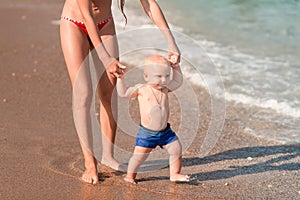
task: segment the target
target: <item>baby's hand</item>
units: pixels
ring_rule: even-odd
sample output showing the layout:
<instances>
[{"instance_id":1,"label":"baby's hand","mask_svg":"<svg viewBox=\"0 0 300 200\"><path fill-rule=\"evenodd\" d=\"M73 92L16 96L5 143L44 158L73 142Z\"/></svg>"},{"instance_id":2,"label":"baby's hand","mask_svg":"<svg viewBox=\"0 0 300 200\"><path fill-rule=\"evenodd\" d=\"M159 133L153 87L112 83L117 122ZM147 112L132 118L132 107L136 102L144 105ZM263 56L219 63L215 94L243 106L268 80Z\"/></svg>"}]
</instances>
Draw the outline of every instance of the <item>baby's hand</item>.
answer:
<instances>
[{"instance_id":1,"label":"baby's hand","mask_svg":"<svg viewBox=\"0 0 300 200\"><path fill-rule=\"evenodd\" d=\"M180 63L180 52L176 44L174 43L173 43L169 45L169 49L168 53L167 58L168 59L170 63L174 64L176 63Z\"/></svg>"},{"instance_id":2,"label":"baby's hand","mask_svg":"<svg viewBox=\"0 0 300 200\"><path fill-rule=\"evenodd\" d=\"M176 56L174 55L173 54L170 58L170 62L172 63L176 63Z\"/></svg>"},{"instance_id":3,"label":"baby's hand","mask_svg":"<svg viewBox=\"0 0 300 200\"><path fill-rule=\"evenodd\" d=\"M123 70L126 70L126 66L124 65L119 65L118 67Z\"/></svg>"},{"instance_id":4,"label":"baby's hand","mask_svg":"<svg viewBox=\"0 0 300 200\"><path fill-rule=\"evenodd\" d=\"M180 66L179 63L174 63L176 64L171 64L171 66L173 69L177 69L181 67Z\"/></svg>"},{"instance_id":5,"label":"baby's hand","mask_svg":"<svg viewBox=\"0 0 300 200\"><path fill-rule=\"evenodd\" d=\"M119 75L121 76L118 78L123 78L126 71L126 66L124 65L119 64L118 67L121 72Z\"/></svg>"}]
</instances>

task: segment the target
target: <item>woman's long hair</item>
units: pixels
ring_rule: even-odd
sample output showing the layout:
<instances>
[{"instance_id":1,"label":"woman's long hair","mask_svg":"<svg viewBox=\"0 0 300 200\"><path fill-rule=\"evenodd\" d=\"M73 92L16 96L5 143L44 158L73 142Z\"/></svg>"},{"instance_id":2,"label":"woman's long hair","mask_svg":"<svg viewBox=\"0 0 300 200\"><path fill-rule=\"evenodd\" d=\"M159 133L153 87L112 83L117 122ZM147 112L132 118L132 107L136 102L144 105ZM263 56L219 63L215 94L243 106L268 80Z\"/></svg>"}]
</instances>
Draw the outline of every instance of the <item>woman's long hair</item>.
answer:
<instances>
[{"instance_id":1,"label":"woman's long hair","mask_svg":"<svg viewBox=\"0 0 300 200\"><path fill-rule=\"evenodd\" d=\"M125 26L127 23L127 18L124 12L124 10L125 0L120 0L120 5L121 11L125 19Z\"/></svg>"}]
</instances>

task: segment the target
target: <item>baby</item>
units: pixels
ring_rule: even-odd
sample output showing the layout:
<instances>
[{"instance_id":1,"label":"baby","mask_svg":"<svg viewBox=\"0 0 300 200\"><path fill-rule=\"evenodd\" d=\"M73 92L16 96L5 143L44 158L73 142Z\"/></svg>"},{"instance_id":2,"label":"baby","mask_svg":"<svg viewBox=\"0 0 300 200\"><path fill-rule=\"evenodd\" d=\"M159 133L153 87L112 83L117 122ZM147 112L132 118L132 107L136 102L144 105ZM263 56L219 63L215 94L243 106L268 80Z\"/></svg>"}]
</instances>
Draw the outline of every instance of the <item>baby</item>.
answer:
<instances>
[{"instance_id":1,"label":"baby","mask_svg":"<svg viewBox=\"0 0 300 200\"><path fill-rule=\"evenodd\" d=\"M136 144L133 155L129 161L127 172L124 180L131 183L136 184L135 180L139 167L147 158L149 154L157 145L167 150L169 155L170 173L170 181L175 182L189 182L189 176L180 174L182 163L182 148L178 138L171 128L168 122L169 116L169 108L168 93L178 88L182 83L182 73L178 64L172 65L169 63L167 59L159 55L154 55L149 57L145 60L144 67L144 78L147 82L144 84L138 84L133 87L127 88L123 76L117 79L117 91L119 96L129 98L138 98L141 119L141 123L136 138ZM171 80L171 69L173 69L173 76Z\"/></svg>"}]
</instances>

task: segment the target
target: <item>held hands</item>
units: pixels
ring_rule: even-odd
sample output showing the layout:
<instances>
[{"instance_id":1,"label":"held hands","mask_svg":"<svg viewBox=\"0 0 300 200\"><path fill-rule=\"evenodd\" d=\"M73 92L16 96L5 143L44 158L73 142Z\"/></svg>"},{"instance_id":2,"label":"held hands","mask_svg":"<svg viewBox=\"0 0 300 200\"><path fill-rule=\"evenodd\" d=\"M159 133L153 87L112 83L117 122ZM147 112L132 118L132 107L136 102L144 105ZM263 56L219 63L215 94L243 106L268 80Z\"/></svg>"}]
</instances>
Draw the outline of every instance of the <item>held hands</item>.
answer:
<instances>
[{"instance_id":1,"label":"held hands","mask_svg":"<svg viewBox=\"0 0 300 200\"><path fill-rule=\"evenodd\" d=\"M113 57L110 56L103 45L104 44L99 44L96 48L97 53L100 59L105 67L107 72L109 73L114 77L119 78L125 73L126 69L126 66L125 68L123 67L124 65L122 64L117 60Z\"/></svg>"},{"instance_id":2,"label":"held hands","mask_svg":"<svg viewBox=\"0 0 300 200\"><path fill-rule=\"evenodd\" d=\"M180 55L178 54L174 54L173 52L169 52L167 56L168 61L173 65L181 63L180 62Z\"/></svg>"},{"instance_id":3,"label":"held hands","mask_svg":"<svg viewBox=\"0 0 300 200\"><path fill-rule=\"evenodd\" d=\"M180 62L180 52L176 44L172 43L174 44L169 45L169 49L167 57L168 61L173 65L174 64L179 64Z\"/></svg>"},{"instance_id":4,"label":"held hands","mask_svg":"<svg viewBox=\"0 0 300 200\"><path fill-rule=\"evenodd\" d=\"M109 64L106 68L107 71L113 76L117 78L121 78L124 74L126 71L126 66L125 66L118 61L119 60L115 60Z\"/></svg>"},{"instance_id":5,"label":"held hands","mask_svg":"<svg viewBox=\"0 0 300 200\"><path fill-rule=\"evenodd\" d=\"M175 70L180 69L180 67L179 62L176 62L176 59L179 59L174 55L172 55L169 60L170 63L172 68Z\"/></svg>"},{"instance_id":6,"label":"held hands","mask_svg":"<svg viewBox=\"0 0 300 200\"><path fill-rule=\"evenodd\" d=\"M122 75L121 73L119 77L116 77L122 79L123 78L127 68L125 65L119 65L119 70L123 71L122 72Z\"/></svg>"}]
</instances>

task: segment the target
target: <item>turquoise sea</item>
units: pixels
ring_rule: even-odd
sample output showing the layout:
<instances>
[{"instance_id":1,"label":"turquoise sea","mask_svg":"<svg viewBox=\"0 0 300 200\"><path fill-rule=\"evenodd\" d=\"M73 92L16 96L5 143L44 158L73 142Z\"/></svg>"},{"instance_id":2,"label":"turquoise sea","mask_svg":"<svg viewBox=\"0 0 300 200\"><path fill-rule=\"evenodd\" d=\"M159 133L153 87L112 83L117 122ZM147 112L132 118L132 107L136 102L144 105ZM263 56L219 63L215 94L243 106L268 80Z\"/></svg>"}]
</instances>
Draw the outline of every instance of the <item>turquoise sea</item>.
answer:
<instances>
[{"instance_id":1,"label":"turquoise sea","mask_svg":"<svg viewBox=\"0 0 300 200\"><path fill-rule=\"evenodd\" d=\"M172 29L180 32L197 41L212 59L221 75L225 89L225 97L228 102L240 103L254 111L252 117L265 120L274 123L279 127L283 127L274 139L286 142L300 142L300 26L300 0L226 0L219 1L199 0L160 0L159 3ZM125 30L151 26L151 22L144 13L138 1L127 1L125 11L128 16L128 23ZM245 129L259 135L263 134L267 136L274 130L256 130L250 126ZM124 30L124 21L121 16L117 23L121 30ZM179 45L180 47L189 48L188 44Z\"/></svg>"}]
</instances>

